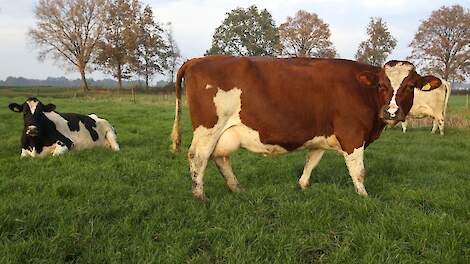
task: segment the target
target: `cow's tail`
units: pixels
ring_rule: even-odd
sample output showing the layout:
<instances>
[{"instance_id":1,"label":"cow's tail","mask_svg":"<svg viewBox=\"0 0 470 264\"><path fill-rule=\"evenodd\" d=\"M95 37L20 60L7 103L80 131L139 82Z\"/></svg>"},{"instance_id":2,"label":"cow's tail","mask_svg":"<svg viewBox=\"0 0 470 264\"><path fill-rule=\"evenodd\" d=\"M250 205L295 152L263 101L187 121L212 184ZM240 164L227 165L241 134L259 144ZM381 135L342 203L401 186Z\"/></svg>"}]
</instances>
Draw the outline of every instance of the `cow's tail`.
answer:
<instances>
[{"instance_id":1,"label":"cow's tail","mask_svg":"<svg viewBox=\"0 0 470 264\"><path fill-rule=\"evenodd\" d=\"M180 151L181 139L181 88L182 80L184 77L185 72L187 65L188 64L183 64L178 71L176 78L175 91L176 95L175 112L175 118L172 131L171 137L172 139L171 150L174 154Z\"/></svg>"},{"instance_id":2,"label":"cow's tail","mask_svg":"<svg viewBox=\"0 0 470 264\"><path fill-rule=\"evenodd\" d=\"M445 92L446 92L444 104L443 111L443 117L445 121L447 111L447 107L449 98L451 93L451 87L449 82L448 81L444 81L445 87L446 88Z\"/></svg>"}]
</instances>

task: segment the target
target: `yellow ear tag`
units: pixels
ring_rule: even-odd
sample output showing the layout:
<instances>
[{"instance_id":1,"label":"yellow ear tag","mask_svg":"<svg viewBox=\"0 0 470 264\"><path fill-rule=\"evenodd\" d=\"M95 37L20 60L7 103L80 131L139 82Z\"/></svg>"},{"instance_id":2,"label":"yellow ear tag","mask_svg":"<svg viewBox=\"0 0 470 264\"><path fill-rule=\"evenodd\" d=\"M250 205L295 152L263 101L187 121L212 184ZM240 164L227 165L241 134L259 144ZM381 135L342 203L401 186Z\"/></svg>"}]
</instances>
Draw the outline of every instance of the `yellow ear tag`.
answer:
<instances>
[{"instance_id":1,"label":"yellow ear tag","mask_svg":"<svg viewBox=\"0 0 470 264\"><path fill-rule=\"evenodd\" d=\"M422 90L426 91L430 90L431 86L428 82L427 84L422 87Z\"/></svg>"}]
</instances>

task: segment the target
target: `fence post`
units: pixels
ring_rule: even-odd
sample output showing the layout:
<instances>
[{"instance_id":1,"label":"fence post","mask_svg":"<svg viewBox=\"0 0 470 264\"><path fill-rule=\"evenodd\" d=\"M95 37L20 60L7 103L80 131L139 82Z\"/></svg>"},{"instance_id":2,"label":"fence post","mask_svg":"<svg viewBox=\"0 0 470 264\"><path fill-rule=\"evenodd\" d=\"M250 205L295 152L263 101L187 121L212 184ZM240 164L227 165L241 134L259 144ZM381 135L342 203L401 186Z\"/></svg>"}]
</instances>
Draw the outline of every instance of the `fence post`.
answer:
<instances>
[{"instance_id":1,"label":"fence post","mask_svg":"<svg viewBox=\"0 0 470 264\"><path fill-rule=\"evenodd\" d=\"M135 105L136 101L134 88L132 85L131 89L132 93L132 100Z\"/></svg>"},{"instance_id":2,"label":"fence post","mask_svg":"<svg viewBox=\"0 0 470 264\"><path fill-rule=\"evenodd\" d=\"M467 89L466 98L466 109L469 109L469 89Z\"/></svg>"}]
</instances>

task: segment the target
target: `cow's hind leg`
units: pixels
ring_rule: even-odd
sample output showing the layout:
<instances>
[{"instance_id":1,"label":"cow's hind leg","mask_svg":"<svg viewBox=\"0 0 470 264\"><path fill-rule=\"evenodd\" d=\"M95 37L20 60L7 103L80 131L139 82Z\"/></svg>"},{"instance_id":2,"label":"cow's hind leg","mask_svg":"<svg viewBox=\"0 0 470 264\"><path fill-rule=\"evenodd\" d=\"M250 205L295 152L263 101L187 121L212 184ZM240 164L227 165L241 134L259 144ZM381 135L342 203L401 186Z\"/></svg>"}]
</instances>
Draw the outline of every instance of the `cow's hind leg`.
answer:
<instances>
[{"instance_id":1,"label":"cow's hind leg","mask_svg":"<svg viewBox=\"0 0 470 264\"><path fill-rule=\"evenodd\" d=\"M235 128L233 127L228 129L223 133L219 139L215 148L212 154L213 159L219 171L224 178L229 189L233 192L240 192L239 184L233 172L231 167L229 155L233 152L239 149L240 145L240 137Z\"/></svg>"},{"instance_id":2,"label":"cow's hind leg","mask_svg":"<svg viewBox=\"0 0 470 264\"><path fill-rule=\"evenodd\" d=\"M344 153L345 160L348 170L353 182L357 193L363 196L368 196L368 195L364 186L365 171L364 167L363 158L364 148L362 145L360 148L356 148L352 153L348 154L349 153Z\"/></svg>"},{"instance_id":3,"label":"cow's hind leg","mask_svg":"<svg viewBox=\"0 0 470 264\"><path fill-rule=\"evenodd\" d=\"M298 182L299 186L302 190L304 190L308 188L310 184L309 180L313 169L317 166L322 157L324 153L324 149L313 149L315 150L310 150L307 155L306 162L304 168L303 173Z\"/></svg>"},{"instance_id":4,"label":"cow's hind leg","mask_svg":"<svg viewBox=\"0 0 470 264\"><path fill-rule=\"evenodd\" d=\"M190 167L190 171L192 179L192 192L194 197L200 200L207 200L204 194L203 185L203 178L205 169L208 161L213 151L221 132L216 130L215 128L209 129L200 126L194 131L193 138L191 145L188 152L188 158Z\"/></svg>"},{"instance_id":5,"label":"cow's hind leg","mask_svg":"<svg viewBox=\"0 0 470 264\"><path fill-rule=\"evenodd\" d=\"M443 136L444 134L444 118L441 116L437 116L439 117L435 117L433 121L433 126L432 133L435 133L438 127L439 129L440 135Z\"/></svg>"},{"instance_id":6,"label":"cow's hind leg","mask_svg":"<svg viewBox=\"0 0 470 264\"><path fill-rule=\"evenodd\" d=\"M227 185L231 192L240 192L241 189L240 189L238 181L232 170L229 157L228 156L225 156L221 157L214 157L214 161L219 171L224 177Z\"/></svg>"},{"instance_id":7,"label":"cow's hind leg","mask_svg":"<svg viewBox=\"0 0 470 264\"><path fill-rule=\"evenodd\" d=\"M439 129L441 137L442 136L444 136L444 119L442 118L443 119L439 119L438 122Z\"/></svg>"}]
</instances>

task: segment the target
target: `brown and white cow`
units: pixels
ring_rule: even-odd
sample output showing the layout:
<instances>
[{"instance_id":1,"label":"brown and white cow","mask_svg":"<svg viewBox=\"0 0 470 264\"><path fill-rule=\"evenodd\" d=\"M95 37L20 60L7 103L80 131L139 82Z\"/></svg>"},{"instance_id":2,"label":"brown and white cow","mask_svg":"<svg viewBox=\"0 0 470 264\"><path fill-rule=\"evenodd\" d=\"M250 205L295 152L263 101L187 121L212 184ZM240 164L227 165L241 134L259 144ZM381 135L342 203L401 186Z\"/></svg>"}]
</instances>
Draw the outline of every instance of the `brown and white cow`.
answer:
<instances>
[{"instance_id":1,"label":"brown and white cow","mask_svg":"<svg viewBox=\"0 0 470 264\"><path fill-rule=\"evenodd\" d=\"M423 90L415 89L414 94L414 99L412 107L405 121L401 123L402 127L403 133L405 133L407 128L407 120L412 118L417 119L428 117L433 118L433 127L431 132L435 133L438 127L441 135L444 135L444 123L448 100L451 92L451 87L449 83L445 80L441 80L442 84L440 87L429 92Z\"/></svg>"},{"instance_id":2,"label":"brown and white cow","mask_svg":"<svg viewBox=\"0 0 470 264\"><path fill-rule=\"evenodd\" d=\"M176 113L172 136L173 141L172 150L177 152L181 143L180 127L181 97L181 85L183 77L192 122L193 138L188 153L192 183L192 191L195 198L204 200L203 181L204 171L209 158L213 159L220 172L224 177L230 190L235 192L239 191L238 182L232 170L229 159L230 154L241 147L256 153L267 155L282 154L297 150L307 150L308 154L303 173L298 182L302 190L308 187L311 172L320 160L325 150L335 150L343 155L356 190L360 195L368 196L364 184L364 175L363 152L366 147L379 137L386 123L392 126L403 120L413 104L413 87L420 89L429 83L431 90L441 85L440 79L432 77L422 77L416 73L414 65L405 61L390 61L382 68L347 60L333 59L251 57L210 56L187 61L178 71L176 87Z\"/></svg>"}]
</instances>

